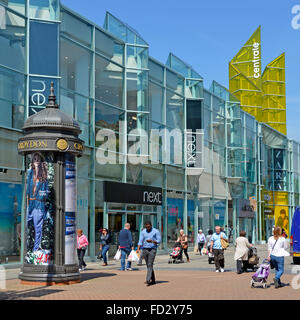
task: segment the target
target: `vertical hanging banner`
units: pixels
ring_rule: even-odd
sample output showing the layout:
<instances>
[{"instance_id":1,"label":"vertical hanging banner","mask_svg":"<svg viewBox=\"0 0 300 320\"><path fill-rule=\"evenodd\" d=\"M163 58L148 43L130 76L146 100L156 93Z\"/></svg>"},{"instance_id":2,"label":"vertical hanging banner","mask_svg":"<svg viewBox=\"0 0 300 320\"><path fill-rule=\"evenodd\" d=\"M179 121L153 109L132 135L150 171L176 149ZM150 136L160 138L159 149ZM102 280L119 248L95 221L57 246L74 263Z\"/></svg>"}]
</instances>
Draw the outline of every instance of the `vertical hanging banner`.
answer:
<instances>
[{"instance_id":1,"label":"vertical hanging banner","mask_svg":"<svg viewBox=\"0 0 300 320\"><path fill-rule=\"evenodd\" d=\"M65 264L76 264L76 245L77 241L76 230L76 171L75 156L68 154L66 154L65 167L66 172L65 173Z\"/></svg>"},{"instance_id":2,"label":"vertical hanging banner","mask_svg":"<svg viewBox=\"0 0 300 320\"><path fill-rule=\"evenodd\" d=\"M26 212L27 252L25 258L26 263L37 265L48 265L53 263L54 239L54 220L53 218L55 210L54 183L54 157L52 153L33 152L29 157L29 164L27 170L26 197Z\"/></svg>"}]
</instances>

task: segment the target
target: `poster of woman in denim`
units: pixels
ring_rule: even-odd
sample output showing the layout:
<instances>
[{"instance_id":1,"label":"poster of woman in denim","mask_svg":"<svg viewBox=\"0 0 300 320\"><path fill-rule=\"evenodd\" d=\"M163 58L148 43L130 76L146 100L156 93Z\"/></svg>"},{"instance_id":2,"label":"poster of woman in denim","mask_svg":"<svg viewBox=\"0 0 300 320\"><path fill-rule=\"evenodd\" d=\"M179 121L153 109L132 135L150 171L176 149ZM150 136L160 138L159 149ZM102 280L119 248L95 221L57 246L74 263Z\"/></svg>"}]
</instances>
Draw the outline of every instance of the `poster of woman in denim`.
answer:
<instances>
[{"instance_id":1,"label":"poster of woman in denim","mask_svg":"<svg viewBox=\"0 0 300 320\"><path fill-rule=\"evenodd\" d=\"M53 161L50 159L48 154L46 160L42 153L35 152L37 153L32 154L30 164L27 173L26 198L27 209L26 212L27 236L27 251L26 262L33 264L50 264L53 256L53 236L53 202L51 194L53 193L54 171Z\"/></svg>"}]
</instances>

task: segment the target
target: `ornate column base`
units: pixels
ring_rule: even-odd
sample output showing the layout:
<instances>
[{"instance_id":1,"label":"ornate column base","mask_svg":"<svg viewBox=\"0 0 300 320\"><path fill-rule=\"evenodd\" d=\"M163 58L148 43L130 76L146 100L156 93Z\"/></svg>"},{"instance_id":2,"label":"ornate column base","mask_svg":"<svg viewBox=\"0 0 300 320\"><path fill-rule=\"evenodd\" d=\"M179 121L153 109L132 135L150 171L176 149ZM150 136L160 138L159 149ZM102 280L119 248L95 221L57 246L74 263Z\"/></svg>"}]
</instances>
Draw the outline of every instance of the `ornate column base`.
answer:
<instances>
[{"instance_id":1,"label":"ornate column base","mask_svg":"<svg viewBox=\"0 0 300 320\"><path fill-rule=\"evenodd\" d=\"M78 269L78 265L57 266L53 265L49 266L37 265L23 265L22 269L19 275L19 280L20 278L22 284L31 285L48 285L46 286L64 284L68 285L80 282L80 273Z\"/></svg>"}]
</instances>

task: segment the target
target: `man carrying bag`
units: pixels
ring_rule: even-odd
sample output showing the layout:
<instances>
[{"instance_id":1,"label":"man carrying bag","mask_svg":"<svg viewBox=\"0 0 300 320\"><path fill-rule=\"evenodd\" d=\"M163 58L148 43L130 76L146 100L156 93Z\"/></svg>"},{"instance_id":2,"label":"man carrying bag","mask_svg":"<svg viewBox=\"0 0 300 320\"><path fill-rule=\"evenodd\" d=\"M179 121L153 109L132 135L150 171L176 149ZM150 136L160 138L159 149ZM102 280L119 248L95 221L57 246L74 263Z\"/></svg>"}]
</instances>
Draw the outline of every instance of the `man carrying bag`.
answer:
<instances>
[{"instance_id":1,"label":"man carrying bag","mask_svg":"<svg viewBox=\"0 0 300 320\"><path fill-rule=\"evenodd\" d=\"M224 272L224 247L222 246L222 242L224 242L224 241L228 243L228 239L224 232L221 232L221 230L220 226L216 226L215 228L215 232L212 236L211 239L210 252L214 254L214 263L215 261L216 272Z\"/></svg>"}]
</instances>

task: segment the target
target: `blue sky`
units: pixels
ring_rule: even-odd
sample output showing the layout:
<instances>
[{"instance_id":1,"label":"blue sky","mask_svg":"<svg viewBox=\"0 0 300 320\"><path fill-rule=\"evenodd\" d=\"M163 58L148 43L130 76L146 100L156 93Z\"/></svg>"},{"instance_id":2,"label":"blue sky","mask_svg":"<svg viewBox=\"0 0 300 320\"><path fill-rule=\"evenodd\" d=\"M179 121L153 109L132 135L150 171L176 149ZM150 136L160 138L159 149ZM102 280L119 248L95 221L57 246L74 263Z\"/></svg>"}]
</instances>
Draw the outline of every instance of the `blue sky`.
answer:
<instances>
[{"instance_id":1,"label":"blue sky","mask_svg":"<svg viewBox=\"0 0 300 320\"><path fill-rule=\"evenodd\" d=\"M250 0L246 1L236 0L217 0L213 1L205 0L104 0L62 0L62 3L102 27L106 11L110 12L136 30L150 45L149 51L151 56L165 64L169 53L172 52L184 61L193 66L194 69L204 77L204 86L208 88L214 79L228 88L228 63L235 55L260 24L262 39L262 68L282 53L286 53L287 120L288 137L300 142L300 29L295 30L290 23L295 16L292 12L292 8L296 5L300 5L300 0Z\"/></svg>"}]
</instances>

